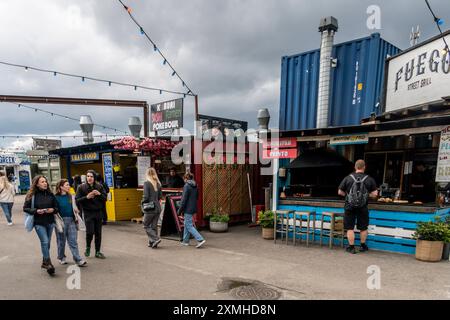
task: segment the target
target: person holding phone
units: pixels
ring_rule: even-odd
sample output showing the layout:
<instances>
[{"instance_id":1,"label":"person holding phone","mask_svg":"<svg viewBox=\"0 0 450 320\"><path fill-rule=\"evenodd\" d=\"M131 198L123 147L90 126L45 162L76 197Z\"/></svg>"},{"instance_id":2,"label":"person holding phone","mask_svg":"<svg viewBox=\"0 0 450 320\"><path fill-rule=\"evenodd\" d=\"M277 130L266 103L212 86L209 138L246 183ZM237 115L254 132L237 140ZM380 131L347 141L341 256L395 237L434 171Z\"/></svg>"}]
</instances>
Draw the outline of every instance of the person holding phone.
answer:
<instances>
[{"instance_id":1,"label":"person holding phone","mask_svg":"<svg viewBox=\"0 0 450 320\"><path fill-rule=\"evenodd\" d=\"M58 207L56 199L49 187L48 182L46 177L40 175L34 178L30 189L26 196L23 208L24 212L34 216L34 227L40 241L43 260L41 268L46 269L49 275L52 275L56 272L50 258L50 246L52 234L55 227L55 221L54 214L58 213Z\"/></svg>"},{"instance_id":2,"label":"person holding phone","mask_svg":"<svg viewBox=\"0 0 450 320\"><path fill-rule=\"evenodd\" d=\"M95 181L96 176L96 172L92 170L88 170L86 176L86 183L84 183L78 187L76 195L76 202L81 207L83 214L86 227L86 245L85 256L89 258L91 250L91 244L95 234L95 257L101 259L105 259L104 255L101 251L102 230L103 212L104 203L107 199L107 195L102 185Z\"/></svg>"}]
</instances>

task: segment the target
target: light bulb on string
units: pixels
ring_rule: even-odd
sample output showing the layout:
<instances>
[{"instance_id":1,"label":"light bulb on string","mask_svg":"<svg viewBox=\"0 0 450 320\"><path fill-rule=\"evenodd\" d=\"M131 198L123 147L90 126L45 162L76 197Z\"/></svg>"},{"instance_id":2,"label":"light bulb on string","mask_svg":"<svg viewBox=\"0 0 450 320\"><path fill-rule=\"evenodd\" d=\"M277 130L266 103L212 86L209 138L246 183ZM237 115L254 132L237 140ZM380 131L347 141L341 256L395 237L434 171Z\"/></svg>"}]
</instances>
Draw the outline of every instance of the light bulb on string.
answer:
<instances>
[{"instance_id":1,"label":"light bulb on string","mask_svg":"<svg viewBox=\"0 0 450 320\"><path fill-rule=\"evenodd\" d=\"M82 82L85 82L85 77L82 77Z\"/></svg>"},{"instance_id":2,"label":"light bulb on string","mask_svg":"<svg viewBox=\"0 0 450 320\"><path fill-rule=\"evenodd\" d=\"M52 74L56 77L57 76L57 72L55 72Z\"/></svg>"},{"instance_id":3,"label":"light bulb on string","mask_svg":"<svg viewBox=\"0 0 450 320\"><path fill-rule=\"evenodd\" d=\"M159 91L161 96L162 93L162 90Z\"/></svg>"},{"instance_id":4,"label":"light bulb on string","mask_svg":"<svg viewBox=\"0 0 450 320\"><path fill-rule=\"evenodd\" d=\"M164 59L163 64L164 65L166 65L167 61L168 60Z\"/></svg>"},{"instance_id":5,"label":"light bulb on string","mask_svg":"<svg viewBox=\"0 0 450 320\"><path fill-rule=\"evenodd\" d=\"M28 71L28 67L24 66L26 67L24 67L25 71Z\"/></svg>"},{"instance_id":6,"label":"light bulb on string","mask_svg":"<svg viewBox=\"0 0 450 320\"><path fill-rule=\"evenodd\" d=\"M176 75L176 71L173 71L172 76L175 76Z\"/></svg>"},{"instance_id":7,"label":"light bulb on string","mask_svg":"<svg viewBox=\"0 0 450 320\"><path fill-rule=\"evenodd\" d=\"M157 51L158 49L156 45L154 45L154 51Z\"/></svg>"},{"instance_id":8,"label":"light bulb on string","mask_svg":"<svg viewBox=\"0 0 450 320\"><path fill-rule=\"evenodd\" d=\"M440 18L436 18L436 23L440 26L444 25L445 21L444 20Z\"/></svg>"},{"instance_id":9,"label":"light bulb on string","mask_svg":"<svg viewBox=\"0 0 450 320\"><path fill-rule=\"evenodd\" d=\"M137 86L134 86L134 90L136 91L137 90Z\"/></svg>"},{"instance_id":10,"label":"light bulb on string","mask_svg":"<svg viewBox=\"0 0 450 320\"><path fill-rule=\"evenodd\" d=\"M110 88L112 83L110 81L109 80L108 84Z\"/></svg>"},{"instance_id":11,"label":"light bulb on string","mask_svg":"<svg viewBox=\"0 0 450 320\"><path fill-rule=\"evenodd\" d=\"M143 36L144 34L145 33L143 28L142 27L140 28L140 32Z\"/></svg>"}]
</instances>

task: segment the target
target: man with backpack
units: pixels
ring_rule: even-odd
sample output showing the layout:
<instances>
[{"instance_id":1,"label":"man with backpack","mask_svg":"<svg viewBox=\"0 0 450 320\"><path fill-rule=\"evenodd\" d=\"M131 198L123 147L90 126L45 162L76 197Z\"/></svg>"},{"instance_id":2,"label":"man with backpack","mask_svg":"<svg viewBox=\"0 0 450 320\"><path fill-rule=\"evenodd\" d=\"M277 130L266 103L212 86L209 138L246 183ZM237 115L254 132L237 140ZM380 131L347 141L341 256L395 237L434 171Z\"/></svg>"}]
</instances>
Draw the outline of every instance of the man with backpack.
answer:
<instances>
[{"instance_id":1,"label":"man with backpack","mask_svg":"<svg viewBox=\"0 0 450 320\"><path fill-rule=\"evenodd\" d=\"M347 236L349 244L346 250L350 253L355 254L356 252L355 245L355 238L354 229L356 224L360 232L361 244L359 250L361 252L369 251L366 242L368 234L369 218L368 203L369 197L376 198L378 194L376 183L374 179L364 173L365 171L365 162L362 160L358 160L355 165L355 172L344 178L339 187L338 194L345 197L344 229L347 230Z\"/></svg>"}]
</instances>

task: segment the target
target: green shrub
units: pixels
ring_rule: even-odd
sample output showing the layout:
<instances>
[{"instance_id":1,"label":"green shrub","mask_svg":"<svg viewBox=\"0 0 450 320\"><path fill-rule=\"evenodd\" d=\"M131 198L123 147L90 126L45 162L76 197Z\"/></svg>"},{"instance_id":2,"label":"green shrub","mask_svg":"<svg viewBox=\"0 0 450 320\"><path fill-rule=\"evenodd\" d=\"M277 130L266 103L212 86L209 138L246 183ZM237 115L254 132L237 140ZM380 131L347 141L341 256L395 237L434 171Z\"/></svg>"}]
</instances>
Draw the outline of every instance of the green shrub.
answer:
<instances>
[{"instance_id":1,"label":"green shrub","mask_svg":"<svg viewBox=\"0 0 450 320\"><path fill-rule=\"evenodd\" d=\"M209 215L208 216L210 221L213 222L222 222L227 223L230 221L230 217L229 214L224 213L221 207L219 210L213 210L213 213Z\"/></svg>"},{"instance_id":2,"label":"green shrub","mask_svg":"<svg viewBox=\"0 0 450 320\"><path fill-rule=\"evenodd\" d=\"M259 226L260 224L262 228L274 228L274 212L270 210L265 210L267 211L260 211L258 214L258 220Z\"/></svg>"},{"instance_id":3,"label":"green shrub","mask_svg":"<svg viewBox=\"0 0 450 320\"><path fill-rule=\"evenodd\" d=\"M450 226L447 224L436 219L436 221L423 222L419 222L415 232L413 236L414 239L430 241L439 241L450 242Z\"/></svg>"}]
</instances>

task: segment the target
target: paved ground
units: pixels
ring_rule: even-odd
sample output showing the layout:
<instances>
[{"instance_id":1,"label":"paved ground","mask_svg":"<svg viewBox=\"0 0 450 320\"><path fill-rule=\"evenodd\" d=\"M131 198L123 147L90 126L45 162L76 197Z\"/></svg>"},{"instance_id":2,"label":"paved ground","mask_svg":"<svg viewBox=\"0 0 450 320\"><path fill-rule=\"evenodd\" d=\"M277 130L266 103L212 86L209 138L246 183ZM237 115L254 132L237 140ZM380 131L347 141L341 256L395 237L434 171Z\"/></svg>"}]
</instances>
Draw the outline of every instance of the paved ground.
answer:
<instances>
[{"instance_id":1,"label":"paved ground","mask_svg":"<svg viewBox=\"0 0 450 320\"><path fill-rule=\"evenodd\" d=\"M243 226L233 227L227 234L214 234L204 231L207 243L204 249L180 246L177 242L167 240L162 242L160 250L147 249L145 235L141 225L126 223L111 224L104 228L104 250L107 260L88 259L89 267L81 269L81 290L69 290L66 286L67 277L66 267L57 265L57 276L51 279L40 267L41 259L39 243L35 232L28 233L24 230L21 209L23 197L17 197L14 213L15 226L8 227L2 214L0 221L0 299L233 299L239 288L229 291L225 284L237 285L223 280L257 281L271 293L277 292L282 299L450 299L450 262L432 264L416 261L413 256L376 252L352 256L339 249L331 250L315 246L307 248L303 245L294 247L261 239L260 229ZM371 290L367 289L367 268L373 265L379 266L381 271L381 290ZM52 257L56 261L56 239L52 240ZM255 291L244 293L239 295L254 297ZM84 250L84 239L80 239L80 247ZM84 233L80 233L80 238L84 238Z\"/></svg>"}]
</instances>

